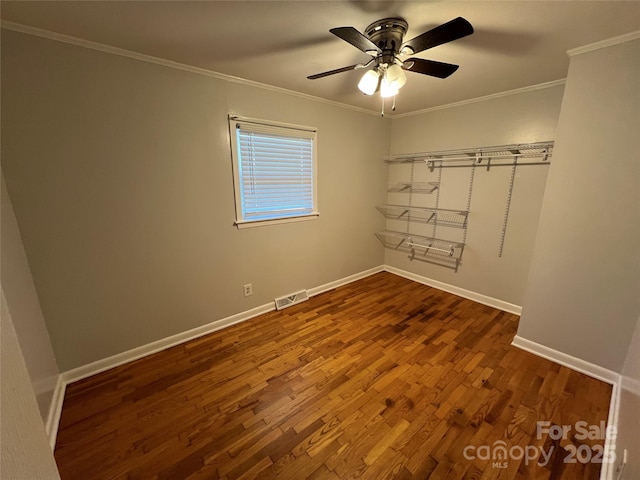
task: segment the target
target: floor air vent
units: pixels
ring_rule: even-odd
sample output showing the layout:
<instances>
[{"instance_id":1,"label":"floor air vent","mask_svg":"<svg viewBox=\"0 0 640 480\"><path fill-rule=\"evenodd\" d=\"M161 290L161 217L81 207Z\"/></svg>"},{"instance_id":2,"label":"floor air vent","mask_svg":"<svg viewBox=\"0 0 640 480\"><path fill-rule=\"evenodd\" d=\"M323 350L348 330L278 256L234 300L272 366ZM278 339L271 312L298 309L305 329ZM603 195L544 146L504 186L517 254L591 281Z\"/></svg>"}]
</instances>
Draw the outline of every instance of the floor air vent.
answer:
<instances>
[{"instance_id":1,"label":"floor air vent","mask_svg":"<svg viewBox=\"0 0 640 480\"><path fill-rule=\"evenodd\" d=\"M306 290L303 290L292 294L277 298L275 300L276 309L280 310L285 308L302 302L308 300L309 296Z\"/></svg>"}]
</instances>

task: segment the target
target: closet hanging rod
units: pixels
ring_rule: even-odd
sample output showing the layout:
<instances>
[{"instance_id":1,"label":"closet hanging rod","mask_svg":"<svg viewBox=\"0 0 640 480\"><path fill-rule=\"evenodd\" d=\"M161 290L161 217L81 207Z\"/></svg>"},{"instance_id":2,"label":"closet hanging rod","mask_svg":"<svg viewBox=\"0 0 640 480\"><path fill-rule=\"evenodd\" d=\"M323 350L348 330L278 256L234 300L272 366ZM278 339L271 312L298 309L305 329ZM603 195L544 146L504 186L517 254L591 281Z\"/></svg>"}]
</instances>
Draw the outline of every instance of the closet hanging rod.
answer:
<instances>
[{"instance_id":1,"label":"closet hanging rod","mask_svg":"<svg viewBox=\"0 0 640 480\"><path fill-rule=\"evenodd\" d=\"M440 161L436 160L434 161L427 161L428 168L468 168L474 166L484 166L483 164L473 163L475 164L457 165L431 165ZM532 162L522 163L518 162L517 165L518 167L522 166L543 165L550 165L550 162L547 161L543 162ZM506 166L513 167L514 163L513 162L509 163L491 163L490 166L491 168L496 167Z\"/></svg>"},{"instance_id":2,"label":"closet hanging rod","mask_svg":"<svg viewBox=\"0 0 640 480\"><path fill-rule=\"evenodd\" d=\"M423 248L427 250L431 250L443 252L447 253L449 256L453 256L454 251L454 247L452 244L449 249L444 249L436 247L425 245L415 243L411 242L407 242L406 245L412 247L416 247Z\"/></svg>"},{"instance_id":3,"label":"closet hanging rod","mask_svg":"<svg viewBox=\"0 0 640 480\"><path fill-rule=\"evenodd\" d=\"M390 160L386 160L387 163L407 163L427 161L428 162L449 162L472 161L480 163L485 160L517 159L536 158L541 158L548 159L552 156L550 151L543 151L545 152L527 153L522 153L491 155L484 152L485 154L457 156L448 156L426 155L411 157L406 157Z\"/></svg>"},{"instance_id":4,"label":"closet hanging rod","mask_svg":"<svg viewBox=\"0 0 640 480\"><path fill-rule=\"evenodd\" d=\"M537 158L541 157L546 158L550 156L550 152L539 152L535 153L520 153L492 155L490 154L470 155L453 157L443 157L431 156L423 158L424 161L441 161L445 162L452 161L464 161L473 160L477 162L481 162L488 159L495 160L501 159L528 158Z\"/></svg>"},{"instance_id":5,"label":"closet hanging rod","mask_svg":"<svg viewBox=\"0 0 640 480\"><path fill-rule=\"evenodd\" d=\"M419 152L400 154L388 156L385 160L389 163L406 163L418 161L429 160L445 161L446 160L465 160L481 158L512 158L516 156L524 158L529 157L547 157L551 156L554 142L552 141L527 144L518 144L451 150L423 152Z\"/></svg>"}]
</instances>

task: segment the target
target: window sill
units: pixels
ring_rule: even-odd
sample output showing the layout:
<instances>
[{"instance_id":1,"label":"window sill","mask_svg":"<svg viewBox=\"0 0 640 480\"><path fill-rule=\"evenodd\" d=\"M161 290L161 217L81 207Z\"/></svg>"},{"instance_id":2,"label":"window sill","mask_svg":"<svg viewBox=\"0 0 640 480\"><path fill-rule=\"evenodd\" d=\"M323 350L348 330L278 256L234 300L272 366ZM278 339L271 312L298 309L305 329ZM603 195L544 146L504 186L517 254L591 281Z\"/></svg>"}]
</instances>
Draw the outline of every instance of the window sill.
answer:
<instances>
[{"instance_id":1,"label":"window sill","mask_svg":"<svg viewBox=\"0 0 640 480\"><path fill-rule=\"evenodd\" d=\"M271 225L289 223L302 221L315 220L319 215L319 213L315 212L313 213L297 216L287 217L275 219L257 220L252 220L236 221L235 224L238 229L250 228L254 227Z\"/></svg>"}]
</instances>

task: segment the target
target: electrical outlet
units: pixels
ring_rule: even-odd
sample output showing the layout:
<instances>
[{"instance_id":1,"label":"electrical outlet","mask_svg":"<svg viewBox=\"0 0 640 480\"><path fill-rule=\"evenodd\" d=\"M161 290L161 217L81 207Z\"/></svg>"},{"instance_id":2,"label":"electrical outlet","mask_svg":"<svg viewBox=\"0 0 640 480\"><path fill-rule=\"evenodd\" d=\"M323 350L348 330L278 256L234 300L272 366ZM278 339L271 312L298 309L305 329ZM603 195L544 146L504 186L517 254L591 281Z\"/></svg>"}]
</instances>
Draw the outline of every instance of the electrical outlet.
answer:
<instances>
[{"instance_id":1,"label":"electrical outlet","mask_svg":"<svg viewBox=\"0 0 640 480\"><path fill-rule=\"evenodd\" d=\"M244 290L244 296L247 297L252 295L252 284L246 284L243 286Z\"/></svg>"}]
</instances>

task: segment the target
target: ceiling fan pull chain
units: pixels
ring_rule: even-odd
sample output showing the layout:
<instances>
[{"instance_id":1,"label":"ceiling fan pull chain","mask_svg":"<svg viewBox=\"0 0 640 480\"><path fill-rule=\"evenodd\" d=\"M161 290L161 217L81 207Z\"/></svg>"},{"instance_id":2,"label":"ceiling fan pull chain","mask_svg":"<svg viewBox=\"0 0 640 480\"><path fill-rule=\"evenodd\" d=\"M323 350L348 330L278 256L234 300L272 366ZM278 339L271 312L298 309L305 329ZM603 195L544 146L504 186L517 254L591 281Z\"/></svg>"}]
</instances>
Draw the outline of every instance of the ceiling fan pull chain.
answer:
<instances>
[{"instance_id":1,"label":"ceiling fan pull chain","mask_svg":"<svg viewBox=\"0 0 640 480\"><path fill-rule=\"evenodd\" d=\"M384 116L385 99L384 97L383 97L381 97L382 104L381 115L383 118Z\"/></svg>"},{"instance_id":2,"label":"ceiling fan pull chain","mask_svg":"<svg viewBox=\"0 0 640 480\"><path fill-rule=\"evenodd\" d=\"M392 111L396 112L395 111L396 109L396 95L393 96Z\"/></svg>"}]
</instances>

